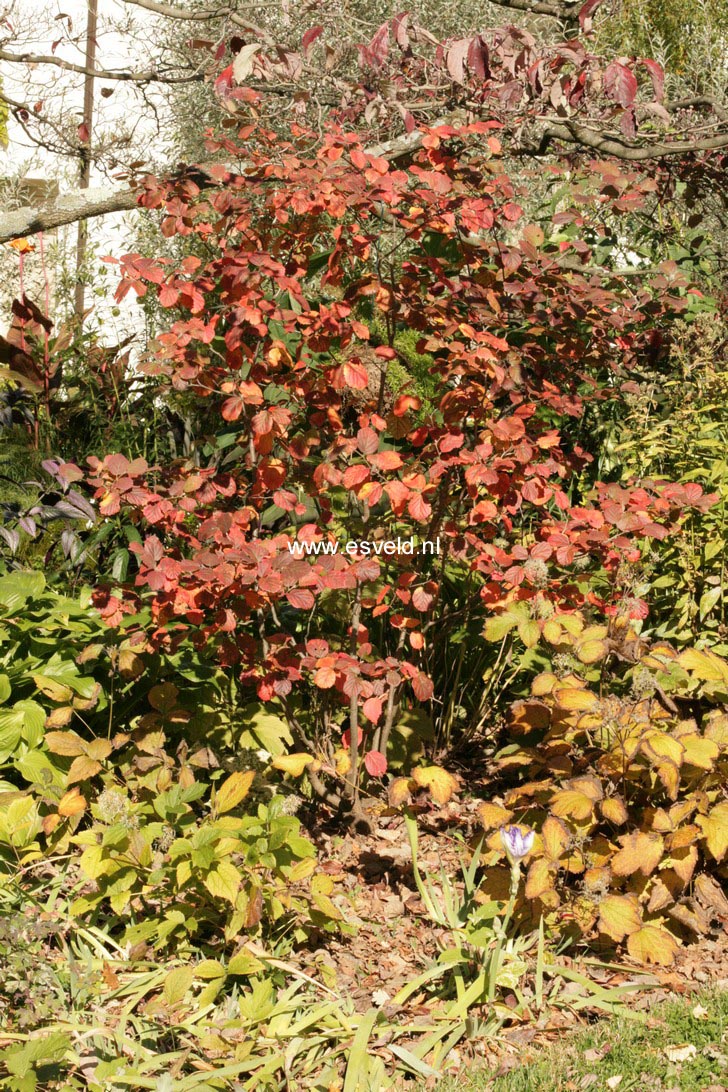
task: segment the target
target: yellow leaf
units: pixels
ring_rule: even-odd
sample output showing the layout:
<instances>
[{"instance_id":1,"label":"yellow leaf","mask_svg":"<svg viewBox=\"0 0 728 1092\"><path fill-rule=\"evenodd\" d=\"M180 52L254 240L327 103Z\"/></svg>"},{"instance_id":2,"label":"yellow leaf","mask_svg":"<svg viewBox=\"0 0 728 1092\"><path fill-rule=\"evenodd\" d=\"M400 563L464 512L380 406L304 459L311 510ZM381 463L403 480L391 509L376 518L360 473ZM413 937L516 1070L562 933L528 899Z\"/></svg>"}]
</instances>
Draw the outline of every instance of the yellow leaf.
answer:
<instances>
[{"instance_id":1,"label":"yellow leaf","mask_svg":"<svg viewBox=\"0 0 728 1092\"><path fill-rule=\"evenodd\" d=\"M102 769L101 763L83 754L74 759L68 772L67 779L67 783L70 785L76 782L86 780L92 777Z\"/></svg>"},{"instance_id":2,"label":"yellow leaf","mask_svg":"<svg viewBox=\"0 0 728 1092\"><path fill-rule=\"evenodd\" d=\"M457 782L454 776L438 765L428 767L419 767L413 771L412 779L419 787L428 789L434 801L439 804L444 804L449 801L453 793L457 788Z\"/></svg>"},{"instance_id":3,"label":"yellow leaf","mask_svg":"<svg viewBox=\"0 0 728 1092\"><path fill-rule=\"evenodd\" d=\"M303 753L292 753L273 759L272 764L274 768L290 774L295 777L301 776L308 765L314 761L313 756Z\"/></svg>"},{"instance_id":4,"label":"yellow leaf","mask_svg":"<svg viewBox=\"0 0 728 1092\"><path fill-rule=\"evenodd\" d=\"M670 852L694 844L696 839L700 837L700 828L695 824L688 824L681 827L669 835L666 840L666 847Z\"/></svg>"},{"instance_id":5,"label":"yellow leaf","mask_svg":"<svg viewBox=\"0 0 728 1092\"><path fill-rule=\"evenodd\" d=\"M648 913L655 913L674 903L674 896L668 887L660 878L656 878L651 889L650 898L647 907Z\"/></svg>"},{"instance_id":6,"label":"yellow leaf","mask_svg":"<svg viewBox=\"0 0 728 1092\"><path fill-rule=\"evenodd\" d=\"M101 738L97 738L85 745L85 754L93 760L102 761L110 755L112 750L112 743L107 739Z\"/></svg>"},{"instance_id":7,"label":"yellow leaf","mask_svg":"<svg viewBox=\"0 0 728 1092\"><path fill-rule=\"evenodd\" d=\"M490 802L484 802L478 809L478 814L485 830L489 830L500 827L509 821L513 815L512 811L501 806Z\"/></svg>"},{"instance_id":8,"label":"yellow leaf","mask_svg":"<svg viewBox=\"0 0 728 1092\"><path fill-rule=\"evenodd\" d=\"M342 913L331 900L328 896L321 894L313 894L313 902L317 909L319 910L328 918L335 921L342 919Z\"/></svg>"},{"instance_id":9,"label":"yellow leaf","mask_svg":"<svg viewBox=\"0 0 728 1092\"><path fill-rule=\"evenodd\" d=\"M164 998L168 1005L173 1006L181 1001L191 986L193 982L195 971L194 967L181 967L173 970L166 976L163 989Z\"/></svg>"},{"instance_id":10,"label":"yellow leaf","mask_svg":"<svg viewBox=\"0 0 728 1092\"><path fill-rule=\"evenodd\" d=\"M700 680L709 682L728 683L728 664L715 654L709 651L700 651L693 649L686 649L677 656L678 665L691 672Z\"/></svg>"},{"instance_id":11,"label":"yellow leaf","mask_svg":"<svg viewBox=\"0 0 728 1092\"><path fill-rule=\"evenodd\" d=\"M297 862L287 871L286 876L287 880L290 884L297 883L305 879L313 873L317 865L315 858L308 857Z\"/></svg>"},{"instance_id":12,"label":"yellow leaf","mask_svg":"<svg viewBox=\"0 0 728 1092\"><path fill-rule=\"evenodd\" d=\"M582 792L571 789L563 789L553 794L549 807L553 815L563 818L569 818L582 822L592 816L594 801Z\"/></svg>"},{"instance_id":13,"label":"yellow leaf","mask_svg":"<svg viewBox=\"0 0 728 1092\"><path fill-rule=\"evenodd\" d=\"M662 837L658 833L637 831L628 835L624 835L619 838L622 847L611 861L612 872L616 875L622 876L631 875L639 870L646 877L652 873L659 863L662 857L664 845Z\"/></svg>"},{"instance_id":14,"label":"yellow leaf","mask_svg":"<svg viewBox=\"0 0 728 1092\"><path fill-rule=\"evenodd\" d=\"M665 759L656 766L656 771L659 778L662 783L669 798L674 801L677 797L680 783L680 772L675 764Z\"/></svg>"},{"instance_id":15,"label":"yellow leaf","mask_svg":"<svg viewBox=\"0 0 728 1092\"><path fill-rule=\"evenodd\" d=\"M709 717L704 729L704 733L705 737L712 740L722 747L728 747L728 714L720 713L714 711Z\"/></svg>"},{"instance_id":16,"label":"yellow leaf","mask_svg":"<svg viewBox=\"0 0 728 1092\"><path fill-rule=\"evenodd\" d=\"M639 906L635 898L621 895L608 895L599 903L599 929L617 942L623 941L624 937L636 932L642 927L642 920Z\"/></svg>"},{"instance_id":17,"label":"yellow leaf","mask_svg":"<svg viewBox=\"0 0 728 1092\"><path fill-rule=\"evenodd\" d=\"M554 689L553 694L558 706L568 712L582 712L592 710L598 703L598 697L591 690L572 687L559 686Z\"/></svg>"},{"instance_id":18,"label":"yellow leaf","mask_svg":"<svg viewBox=\"0 0 728 1092\"><path fill-rule=\"evenodd\" d=\"M728 801L717 804L706 816L697 816L696 820L702 830L704 839L711 854L717 861L721 861L728 851Z\"/></svg>"},{"instance_id":19,"label":"yellow leaf","mask_svg":"<svg viewBox=\"0 0 728 1092\"><path fill-rule=\"evenodd\" d=\"M45 737L45 741L48 748L52 753L64 756L71 757L79 756L85 753L86 744L78 734L72 731L64 732L51 731L46 733Z\"/></svg>"},{"instance_id":20,"label":"yellow leaf","mask_svg":"<svg viewBox=\"0 0 728 1092\"><path fill-rule=\"evenodd\" d=\"M246 797L255 778L255 772L251 770L243 772L239 771L232 774L223 782L217 790L215 797L215 809L218 814L222 814L233 809Z\"/></svg>"},{"instance_id":21,"label":"yellow leaf","mask_svg":"<svg viewBox=\"0 0 728 1092\"><path fill-rule=\"evenodd\" d=\"M526 898L531 899L539 898L553 888L553 875L547 859L541 858L532 862L527 872L525 891Z\"/></svg>"},{"instance_id":22,"label":"yellow leaf","mask_svg":"<svg viewBox=\"0 0 728 1092\"><path fill-rule=\"evenodd\" d=\"M557 861L570 845L571 835L563 823L558 819L548 816L544 822L540 832L546 857L553 861Z\"/></svg>"},{"instance_id":23,"label":"yellow leaf","mask_svg":"<svg viewBox=\"0 0 728 1092\"><path fill-rule=\"evenodd\" d=\"M71 721L74 711L72 706L64 706L52 710L46 719L46 727L51 729L63 727Z\"/></svg>"},{"instance_id":24,"label":"yellow leaf","mask_svg":"<svg viewBox=\"0 0 728 1092\"><path fill-rule=\"evenodd\" d=\"M543 638L551 644L559 644L563 642L564 638L564 632L559 622L553 619L550 619L544 623L543 632Z\"/></svg>"},{"instance_id":25,"label":"yellow leaf","mask_svg":"<svg viewBox=\"0 0 728 1092\"><path fill-rule=\"evenodd\" d=\"M343 777L348 773L351 768L351 760L349 752L343 748L339 748L334 753L334 759L336 771L339 776Z\"/></svg>"},{"instance_id":26,"label":"yellow leaf","mask_svg":"<svg viewBox=\"0 0 728 1092\"><path fill-rule=\"evenodd\" d=\"M691 880L698 861L698 848L694 845L673 851L670 855L670 859L673 870L685 887Z\"/></svg>"},{"instance_id":27,"label":"yellow leaf","mask_svg":"<svg viewBox=\"0 0 728 1092\"><path fill-rule=\"evenodd\" d=\"M532 696L542 696L551 693L558 681L557 676L548 672L544 672L534 677L531 687Z\"/></svg>"},{"instance_id":28,"label":"yellow leaf","mask_svg":"<svg viewBox=\"0 0 728 1092\"><path fill-rule=\"evenodd\" d=\"M588 640L579 644L576 651L576 654L579 661L587 665L597 662L607 654L608 648L606 642L599 640Z\"/></svg>"},{"instance_id":29,"label":"yellow leaf","mask_svg":"<svg viewBox=\"0 0 728 1092\"><path fill-rule=\"evenodd\" d=\"M680 742L685 749L684 762L696 767L708 770L712 769L719 755L720 751L717 743L710 739L703 738L695 733L681 736Z\"/></svg>"},{"instance_id":30,"label":"yellow leaf","mask_svg":"<svg viewBox=\"0 0 728 1092\"><path fill-rule=\"evenodd\" d=\"M628 816L626 808L622 799L618 796L614 796L602 801L601 808L602 815L608 821L618 825L624 824L627 820Z\"/></svg>"},{"instance_id":31,"label":"yellow leaf","mask_svg":"<svg viewBox=\"0 0 728 1092\"><path fill-rule=\"evenodd\" d=\"M653 925L644 925L643 927L629 936L627 942L628 951L633 958L644 963L655 963L667 966L673 962L679 948L678 944L674 937L663 928Z\"/></svg>"},{"instance_id":32,"label":"yellow leaf","mask_svg":"<svg viewBox=\"0 0 728 1092\"><path fill-rule=\"evenodd\" d=\"M681 741L664 732L655 731L646 735L642 743L642 751L649 758L659 760L667 758L679 768L683 759L684 747Z\"/></svg>"},{"instance_id":33,"label":"yellow leaf","mask_svg":"<svg viewBox=\"0 0 728 1092\"><path fill-rule=\"evenodd\" d=\"M58 807L59 814L63 816L70 817L81 813L86 809L87 801L78 788L74 787L65 793L59 802Z\"/></svg>"},{"instance_id":34,"label":"yellow leaf","mask_svg":"<svg viewBox=\"0 0 728 1092\"><path fill-rule=\"evenodd\" d=\"M392 781L388 787L388 798L389 804L393 807L397 807L409 799L412 791L411 781L405 777L398 777Z\"/></svg>"},{"instance_id":35,"label":"yellow leaf","mask_svg":"<svg viewBox=\"0 0 728 1092\"><path fill-rule=\"evenodd\" d=\"M569 787L583 793L596 803L603 798L603 789L598 779L592 776L584 776L571 779L568 784Z\"/></svg>"}]
</instances>

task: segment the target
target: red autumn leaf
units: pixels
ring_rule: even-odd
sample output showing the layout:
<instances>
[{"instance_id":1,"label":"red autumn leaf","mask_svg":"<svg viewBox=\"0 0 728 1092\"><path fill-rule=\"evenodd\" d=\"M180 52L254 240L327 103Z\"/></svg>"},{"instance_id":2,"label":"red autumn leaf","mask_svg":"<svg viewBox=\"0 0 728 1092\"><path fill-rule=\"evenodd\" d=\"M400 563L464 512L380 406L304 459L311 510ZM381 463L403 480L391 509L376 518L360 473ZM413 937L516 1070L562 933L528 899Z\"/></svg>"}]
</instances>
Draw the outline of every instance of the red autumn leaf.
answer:
<instances>
[{"instance_id":1,"label":"red autumn leaf","mask_svg":"<svg viewBox=\"0 0 728 1092\"><path fill-rule=\"evenodd\" d=\"M606 94L620 105L626 108L634 103L638 89L638 82L633 72L624 64L614 61L604 71L604 86Z\"/></svg>"},{"instance_id":2,"label":"red autumn leaf","mask_svg":"<svg viewBox=\"0 0 728 1092\"><path fill-rule=\"evenodd\" d=\"M323 32L323 27L319 24L308 29L302 36L302 47L305 55L308 57L310 52L310 47Z\"/></svg>"},{"instance_id":3,"label":"red autumn leaf","mask_svg":"<svg viewBox=\"0 0 728 1092\"><path fill-rule=\"evenodd\" d=\"M381 698L375 697L371 697L365 701L362 708L364 713L368 720L375 724L379 723L383 709L383 703Z\"/></svg>"},{"instance_id":4,"label":"red autumn leaf","mask_svg":"<svg viewBox=\"0 0 728 1092\"><path fill-rule=\"evenodd\" d=\"M347 750L350 746L351 736L349 728L342 733L342 744ZM360 725L357 729L357 734L358 746L362 743L364 738L364 734Z\"/></svg>"},{"instance_id":5,"label":"red autumn leaf","mask_svg":"<svg viewBox=\"0 0 728 1092\"><path fill-rule=\"evenodd\" d=\"M372 750L367 753L364 758L364 764L369 775L373 777L381 777L385 775L387 771L387 761L385 756L380 752L376 750Z\"/></svg>"},{"instance_id":6,"label":"red autumn leaf","mask_svg":"<svg viewBox=\"0 0 728 1092\"><path fill-rule=\"evenodd\" d=\"M418 671L412 681L412 685L415 696L418 700L423 702L431 699L434 694L434 685L431 679L423 671Z\"/></svg>"},{"instance_id":7,"label":"red autumn leaf","mask_svg":"<svg viewBox=\"0 0 728 1092\"><path fill-rule=\"evenodd\" d=\"M315 604L315 600L311 591L307 589L302 589L294 589L286 593L286 597L288 601L293 607L303 610L310 610Z\"/></svg>"},{"instance_id":8,"label":"red autumn leaf","mask_svg":"<svg viewBox=\"0 0 728 1092\"><path fill-rule=\"evenodd\" d=\"M352 489L366 481L370 478L370 470L366 464L357 464L348 467L343 476L343 484L348 489Z\"/></svg>"},{"instance_id":9,"label":"red autumn leaf","mask_svg":"<svg viewBox=\"0 0 728 1092\"><path fill-rule=\"evenodd\" d=\"M428 520L432 513L432 509L420 493L414 493L410 498L407 505L408 511L412 518L420 522Z\"/></svg>"},{"instance_id":10,"label":"red autumn leaf","mask_svg":"<svg viewBox=\"0 0 728 1092\"><path fill-rule=\"evenodd\" d=\"M379 446L379 438L376 432L369 427L359 429L357 433L357 445L361 453L365 455L370 455L376 452Z\"/></svg>"},{"instance_id":11,"label":"red autumn leaf","mask_svg":"<svg viewBox=\"0 0 728 1092\"><path fill-rule=\"evenodd\" d=\"M341 369L343 377L344 383L349 387L356 390L364 390L368 385L368 374L363 364L353 360L349 360L343 364Z\"/></svg>"},{"instance_id":12,"label":"red autumn leaf","mask_svg":"<svg viewBox=\"0 0 728 1092\"><path fill-rule=\"evenodd\" d=\"M384 472L398 469L403 466L403 459L396 451L388 450L374 454L369 457L370 464L380 471Z\"/></svg>"},{"instance_id":13,"label":"red autumn leaf","mask_svg":"<svg viewBox=\"0 0 728 1092\"><path fill-rule=\"evenodd\" d=\"M332 667L320 667L314 674L313 681L319 688L326 689L333 687L336 681L336 673Z\"/></svg>"}]
</instances>

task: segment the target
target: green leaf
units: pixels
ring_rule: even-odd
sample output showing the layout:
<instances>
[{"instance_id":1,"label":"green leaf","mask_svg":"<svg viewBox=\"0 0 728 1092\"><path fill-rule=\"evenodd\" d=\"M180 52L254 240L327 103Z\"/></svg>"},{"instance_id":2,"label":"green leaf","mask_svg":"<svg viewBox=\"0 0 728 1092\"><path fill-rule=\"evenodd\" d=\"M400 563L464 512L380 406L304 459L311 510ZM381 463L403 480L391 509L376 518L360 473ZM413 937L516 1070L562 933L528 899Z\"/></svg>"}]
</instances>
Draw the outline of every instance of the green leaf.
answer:
<instances>
[{"instance_id":1,"label":"green leaf","mask_svg":"<svg viewBox=\"0 0 728 1092\"><path fill-rule=\"evenodd\" d=\"M503 639L518 623L520 619L509 613L493 616L487 619L484 632L486 640L495 642Z\"/></svg>"},{"instance_id":2,"label":"green leaf","mask_svg":"<svg viewBox=\"0 0 728 1092\"><path fill-rule=\"evenodd\" d=\"M262 748L275 757L283 755L294 742L287 724L281 718L267 710L264 705L257 703L250 703L243 708L241 717L243 728L239 743L244 747L255 749Z\"/></svg>"},{"instance_id":3,"label":"green leaf","mask_svg":"<svg viewBox=\"0 0 728 1092\"><path fill-rule=\"evenodd\" d=\"M173 1006L179 1003L185 996L192 984L195 976L195 971L194 967L188 966L177 968L169 973L164 981L163 994L164 998L168 1005Z\"/></svg>"},{"instance_id":4,"label":"green leaf","mask_svg":"<svg viewBox=\"0 0 728 1092\"><path fill-rule=\"evenodd\" d=\"M204 879L205 886L213 897L225 899L234 905L242 880L242 875L231 862L224 860L218 863L216 867L209 872Z\"/></svg>"},{"instance_id":5,"label":"green leaf","mask_svg":"<svg viewBox=\"0 0 728 1092\"><path fill-rule=\"evenodd\" d=\"M378 1013L378 1009L371 1009L362 1016L353 1041L349 1055L344 1084L343 1092L369 1092L369 1082L367 1077L369 1053L368 1048L369 1041Z\"/></svg>"}]
</instances>

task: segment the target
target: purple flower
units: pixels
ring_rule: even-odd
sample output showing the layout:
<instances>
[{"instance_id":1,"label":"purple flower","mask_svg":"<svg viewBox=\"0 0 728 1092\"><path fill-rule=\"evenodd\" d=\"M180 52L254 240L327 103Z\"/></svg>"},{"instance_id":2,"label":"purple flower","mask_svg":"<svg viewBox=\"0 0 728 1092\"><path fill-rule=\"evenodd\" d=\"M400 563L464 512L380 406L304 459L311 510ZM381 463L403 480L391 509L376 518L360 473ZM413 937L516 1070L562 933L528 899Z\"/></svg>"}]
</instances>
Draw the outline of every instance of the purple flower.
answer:
<instances>
[{"instance_id":1,"label":"purple flower","mask_svg":"<svg viewBox=\"0 0 728 1092\"><path fill-rule=\"evenodd\" d=\"M533 845L535 833L532 829L523 834L517 826L502 827L500 831L502 843L508 857L512 863L518 862L528 855Z\"/></svg>"}]
</instances>

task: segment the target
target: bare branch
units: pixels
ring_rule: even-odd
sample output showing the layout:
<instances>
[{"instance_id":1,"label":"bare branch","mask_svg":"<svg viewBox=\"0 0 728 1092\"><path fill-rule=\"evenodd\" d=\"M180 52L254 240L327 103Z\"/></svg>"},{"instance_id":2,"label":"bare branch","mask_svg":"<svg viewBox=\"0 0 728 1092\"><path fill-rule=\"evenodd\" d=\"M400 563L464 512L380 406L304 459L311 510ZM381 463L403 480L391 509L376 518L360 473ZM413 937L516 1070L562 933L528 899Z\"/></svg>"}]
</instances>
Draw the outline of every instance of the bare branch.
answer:
<instances>
[{"instance_id":1,"label":"bare branch","mask_svg":"<svg viewBox=\"0 0 728 1092\"><path fill-rule=\"evenodd\" d=\"M543 155L547 153L552 142L559 141L584 147L603 155L630 162L641 162L674 156L728 148L728 130L702 139L688 140L676 140L645 144L608 137L584 126L569 122L564 124L550 125L542 132L539 146L525 146L518 150L522 154L534 154Z\"/></svg>"},{"instance_id":2,"label":"bare branch","mask_svg":"<svg viewBox=\"0 0 728 1092\"><path fill-rule=\"evenodd\" d=\"M126 211L136 208L139 194L136 190L116 190L100 187L73 191L61 195L51 204L42 208L27 206L0 214L0 243L42 232L48 232L62 226L115 212Z\"/></svg>"},{"instance_id":3,"label":"bare branch","mask_svg":"<svg viewBox=\"0 0 728 1092\"><path fill-rule=\"evenodd\" d=\"M578 12L583 6L583 0L577 0L561 4L549 2L549 0L490 0L493 4L513 10L548 16L566 22L574 22L578 17Z\"/></svg>"},{"instance_id":4,"label":"bare branch","mask_svg":"<svg viewBox=\"0 0 728 1092\"><path fill-rule=\"evenodd\" d=\"M275 45L274 41L268 33L258 26L244 19L233 9L220 7L204 11L190 11L172 4L164 3L159 0L123 0L126 5L137 6L166 18L184 21L207 22L214 20L226 19L235 25L253 34L268 45Z\"/></svg>"},{"instance_id":5,"label":"bare branch","mask_svg":"<svg viewBox=\"0 0 728 1092\"><path fill-rule=\"evenodd\" d=\"M0 49L0 60L18 64L50 65L85 76L92 76L101 80L112 80L143 84L155 83L180 84L202 81L203 77L202 73L193 73L182 76L166 75L154 69L139 72L98 69L93 69L50 55L39 55L28 53L16 54Z\"/></svg>"}]
</instances>

